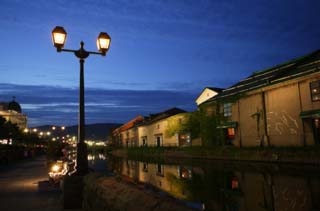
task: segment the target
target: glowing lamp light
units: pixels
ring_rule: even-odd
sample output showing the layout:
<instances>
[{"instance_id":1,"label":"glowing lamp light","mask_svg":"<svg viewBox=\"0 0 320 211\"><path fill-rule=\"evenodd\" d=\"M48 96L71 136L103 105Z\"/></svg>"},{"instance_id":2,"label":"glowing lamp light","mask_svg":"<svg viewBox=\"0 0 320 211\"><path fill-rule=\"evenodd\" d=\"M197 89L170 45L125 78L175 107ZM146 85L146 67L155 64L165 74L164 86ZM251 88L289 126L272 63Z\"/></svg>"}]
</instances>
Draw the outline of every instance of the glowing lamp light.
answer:
<instances>
[{"instance_id":1,"label":"glowing lamp light","mask_svg":"<svg viewBox=\"0 0 320 211\"><path fill-rule=\"evenodd\" d=\"M26 127L24 130L25 133L28 133L29 131Z\"/></svg>"},{"instance_id":2,"label":"glowing lamp light","mask_svg":"<svg viewBox=\"0 0 320 211\"><path fill-rule=\"evenodd\" d=\"M106 33L105 32L101 32L98 37L97 40L97 47L100 52L104 55L105 55L107 51L108 51L110 46L111 40L110 36Z\"/></svg>"},{"instance_id":3,"label":"glowing lamp light","mask_svg":"<svg viewBox=\"0 0 320 211\"><path fill-rule=\"evenodd\" d=\"M58 172L60 170L60 166L56 164L54 165L53 165L51 169L53 173L54 172Z\"/></svg>"},{"instance_id":4,"label":"glowing lamp light","mask_svg":"<svg viewBox=\"0 0 320 211\"><path fill-rule=\"evenodd\" d=\"M54 45L57 49L57 51L61 51L61 50L63 47L65 43L67 34L63 27L59 26L57 26L53 29L52 34L52 40Z\"/></svg>"}]
</instances>

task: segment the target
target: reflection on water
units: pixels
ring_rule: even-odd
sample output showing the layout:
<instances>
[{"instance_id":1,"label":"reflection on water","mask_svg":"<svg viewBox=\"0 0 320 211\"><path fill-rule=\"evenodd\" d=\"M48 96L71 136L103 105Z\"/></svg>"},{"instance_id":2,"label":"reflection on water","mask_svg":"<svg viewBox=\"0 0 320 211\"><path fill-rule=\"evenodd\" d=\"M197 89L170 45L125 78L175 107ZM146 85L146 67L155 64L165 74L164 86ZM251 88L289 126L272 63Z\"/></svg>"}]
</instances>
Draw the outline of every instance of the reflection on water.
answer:
<instances>
[{"instance_id":1,"label":"reflection on water","mask_svg":"<svg viewBox=\"0 0 320 211\"><path fill-rule=\"evenodd\" d=\"M122 159L114 158L109 161L109 167L112 171L122 175L128 180L138 183L143 183L147 186L151 186L163 191L179 199L190 202L199 209L208 210L223 210L227 211L246 210L250 211L281 210L295 211L296 210L320 210L320 173L318 169L293 166L281 166L266 164L224 164L220 162L203 163L198 165L177 164L173 165L151 163Z\"/></svg>"},{"instance_id":2,"label":"reflection on water","mask_svg":"<svg viewBox=\"0 0 320 211\"><path fill-rule=\"evenodd\" d=\"M89 153L87 159L88 157L88 164L90 168L96 171L101 172L107 172L107 168L106 157L103 153Z\"/></svg>"}]
</instances>

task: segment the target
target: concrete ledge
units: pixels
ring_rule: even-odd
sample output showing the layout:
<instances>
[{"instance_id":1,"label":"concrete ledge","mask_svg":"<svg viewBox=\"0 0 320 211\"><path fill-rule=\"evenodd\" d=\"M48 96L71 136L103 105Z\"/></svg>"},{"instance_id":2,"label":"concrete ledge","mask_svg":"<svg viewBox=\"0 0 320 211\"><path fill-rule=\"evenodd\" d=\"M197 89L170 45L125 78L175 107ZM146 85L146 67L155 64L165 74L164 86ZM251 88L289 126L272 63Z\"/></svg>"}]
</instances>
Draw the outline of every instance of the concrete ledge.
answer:
<instances>
[{"instance_id":1,"label":"concrete ledge","mask_svg":"<svg viewBox=\"0 0 320 211\"><path fill-rule=\"evenodd\" d=\"M180 203L169 197L160 196L155 193L141 189L133 185L117 180L113 177L103 177L100 175L92 173L85 177L84 182L83 208L86 210L95 210L100 211L111 210L119 210L134 211L138 210L149 211L190 211L195 210Z\"/></svg>"},{"instance_id":2,"label":"concrete ledge","mask_svg":"<svg viewBox=\"0 0 320 211\"><path fill-rule=\"evenodd\" d=\"M83 183L84 177L82 176L70 175L72 176L67 175L64 177L63 184L63 207L66 209L78 209L82 208L83 194Z\"/></svg>"}]
</instances>

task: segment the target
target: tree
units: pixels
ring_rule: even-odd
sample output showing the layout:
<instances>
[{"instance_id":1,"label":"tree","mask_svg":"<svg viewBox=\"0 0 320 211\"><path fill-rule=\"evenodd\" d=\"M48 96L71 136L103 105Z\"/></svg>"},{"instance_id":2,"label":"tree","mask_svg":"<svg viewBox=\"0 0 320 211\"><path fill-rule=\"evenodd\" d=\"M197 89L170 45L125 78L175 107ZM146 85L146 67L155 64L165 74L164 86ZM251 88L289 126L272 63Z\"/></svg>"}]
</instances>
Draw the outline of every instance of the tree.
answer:
<instances>
[{"instance_id":1,"label":"tree","mask_svg":"<svg viewBox=\"0 0 320 211\"><path fill-rule=\"evenodd\" d=\"M17 125L9 121L5 121L7 120L1 116L0 117L0 139L12 139L14 145L24 145L29 147L33 147L40 144L45 145L45 142L41 139L35 134L27 134L22 131Z\"/></svg>"},{"instance_id":2,"label":"tree","mask_svg":"<svg viewBox=\"0 0 320 211\"><path fill-rule=\"evenodd\" d=\"M223 132L221 129L217 129L217 127L220 123L222 118L224 118L218 113L220 112L207 112L207 108L206 106L202 106L198 110L191 113L190 114L188 119L185 125L186 131L189 131L191 134L191 138L193 139L197 138L201 138L203 146L212 146L223 145L225 142ZM215 105L216 109L218 110L218 105Z\"/></svg>"}]
</instances>

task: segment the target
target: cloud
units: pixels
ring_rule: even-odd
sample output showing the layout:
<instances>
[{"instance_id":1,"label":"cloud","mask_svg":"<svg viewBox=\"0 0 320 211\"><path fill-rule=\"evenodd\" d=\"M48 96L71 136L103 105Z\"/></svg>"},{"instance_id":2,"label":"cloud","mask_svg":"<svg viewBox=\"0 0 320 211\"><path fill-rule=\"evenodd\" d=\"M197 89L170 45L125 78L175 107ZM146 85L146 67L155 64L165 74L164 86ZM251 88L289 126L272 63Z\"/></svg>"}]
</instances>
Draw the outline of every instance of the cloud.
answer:
<instances>
[{"instance_id":1,"label":"cloud","mask_svg":"<svg viewBox=\"0 0 320 211\"><path fill-rule=\"evenodd\" d=\"M183 91L153 90L116 90L92 88L87 88L85 94L86 118L86 123L110 122L111 123L123 123L133 118L138 115L147 115L151 113L155 113L160 112L172 107L178 107L190 111L196 109L194 101L198 93ZM16 101L20 103L23 111L28 117L28 126L34 126L47 124L68 125L72 125L77 124L78 104L78 93L77 89L71 88L48 86L36 86L26 85L4 84L0 84L0 102L7 102L12 100L12 96L16 96Z\"/></svg>"}]
</instances>

